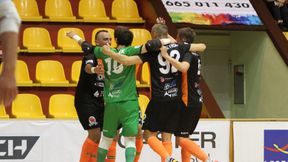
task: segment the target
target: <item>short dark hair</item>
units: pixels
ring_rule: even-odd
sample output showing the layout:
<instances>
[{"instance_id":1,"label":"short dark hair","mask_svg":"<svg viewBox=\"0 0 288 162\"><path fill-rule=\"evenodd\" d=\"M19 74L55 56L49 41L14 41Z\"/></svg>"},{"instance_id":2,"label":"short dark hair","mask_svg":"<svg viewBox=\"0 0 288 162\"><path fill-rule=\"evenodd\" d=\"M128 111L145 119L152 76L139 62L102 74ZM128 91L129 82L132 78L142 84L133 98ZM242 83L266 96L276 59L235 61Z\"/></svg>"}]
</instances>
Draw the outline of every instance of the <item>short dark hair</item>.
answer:
<instances>
[{"instance_id":1,"label":"short dark hair","mask_svg":"<svg viewBox=\"0 0 288 162\"><path fill-rule=\"evenodd\" d=\"M133 34L127 27L121 26L119 26L115 28L114 33L114 38L115 38L117 42L116 41L117 45L119 45L130 46L133 40Z\"/></svg>"},{"instance_id":2,"label":"short dark hair","mask_svg":"<svg viewBox=\"0 0 288 162\"><path fill-rule=\"evenodd\" d=\"M181 41L189 43L193 43L196 35L195 31L189 27L186 27L178 29L178 36Z\"/></svg>"},{"instance_id":3,"label":"short dark hair","mask_svg":"<svg viewBox=\"0 0 288 162\"><path fill-rule=\"evenodd\" d=\"M96 41L98 37L101 32L109 33L108 32L107 30L101 30L97 31L97 33L95 35L95 39Z\"/></svg>"}]
</instances>

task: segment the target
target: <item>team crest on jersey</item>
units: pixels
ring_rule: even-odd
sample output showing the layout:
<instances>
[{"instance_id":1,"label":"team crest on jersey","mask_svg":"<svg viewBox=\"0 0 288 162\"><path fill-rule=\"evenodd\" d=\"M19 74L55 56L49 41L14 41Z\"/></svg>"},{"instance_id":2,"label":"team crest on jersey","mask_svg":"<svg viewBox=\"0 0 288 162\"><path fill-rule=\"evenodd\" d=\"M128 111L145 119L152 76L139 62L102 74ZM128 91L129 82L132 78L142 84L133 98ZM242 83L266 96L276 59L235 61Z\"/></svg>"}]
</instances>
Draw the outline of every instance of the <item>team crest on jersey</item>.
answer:
<instances>
[{"instance_id":1,"label":"team crest on jersey","mask_svg":"<svg viewBox=\"0 0 288 162\"><path fill-rule=\"evenodd\" d=\"M97 119L93 116L90 116L88 120L89 121L89 125L90 127L94 125L96 126L98 123L96 120Z\"/></svg>"}]
</instances>

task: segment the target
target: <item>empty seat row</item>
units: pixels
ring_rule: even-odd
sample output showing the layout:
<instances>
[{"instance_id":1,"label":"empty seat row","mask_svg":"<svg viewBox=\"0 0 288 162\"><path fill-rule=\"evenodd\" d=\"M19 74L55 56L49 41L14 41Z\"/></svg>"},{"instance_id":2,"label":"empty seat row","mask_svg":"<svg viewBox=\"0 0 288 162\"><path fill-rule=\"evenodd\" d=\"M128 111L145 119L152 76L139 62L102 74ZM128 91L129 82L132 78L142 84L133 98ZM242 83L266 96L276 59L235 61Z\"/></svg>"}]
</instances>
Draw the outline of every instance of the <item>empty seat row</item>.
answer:
<instances>
[{"instance_id":1,"label":"empty seat row","mask_svg":"<svg viewBox=\"0 0 288 162\"><path fill-rule=\"evenodd\" d=\"M27 64L23 61L21 60L17 60L16 65L16 73L15 71L16 78L16 82L18 86L24 86L22 87L29 86L27 87L34 86L55 87L64 87L75 86L78 82L80 74L81 66L82 62L81 60L75 61L72 63L71 70L71 84L66 78L64 68L61 62L54 60L43 60L39 61L36 65L36 69L35 82L32 81L29 74L29 70ZM143 69L142 75L146 75L145 76L141 76L141 82L138 83L146 84L150 84L149 75L149 71L147 71L147 67L145 65L148 63L145 63L142 69ZM2 64L0 64L0 69L2 69Z\"/></svg>"},{"instance_id":2,"label":"empty seat row","mask_svg":"<svg viewBox=\"0 0 288 162\"><path fill-rule=\"evenodd\" d=\"M11 111L12 116L16 118L29 119L45 119L46 117L44 113L43 112L41 101L39 97L37 95L33 94L18 94L12 104ZM49 116L50 118L65 119L76 119L78 118L76 110L74 106L74 96L69 94L55 94L50 97L49 102L49 106L48 110ZM139 104L143 116L150 99L147 96L140 94L138 98ZM5 119L9 118L9 116L6 111L4 106L0 104L0 119Z\"/></svg>"},{"instance_id":3,"label":"empty seat row","mask_svg":"<svg viewBox=\"0 0 288 162\"><path fill-rule=\"evenodd\" d=\"M143 23L144 21L139 15L137 5L133 0L114 0L112 4L111 11L112 16L116 20L111 20L106 13L105 6L102 0L80 0L78 6L78 17L79 17L78 21L89 22L120 22L139 23ZM71 4L69 0L46 0L45 5L45 17L47 17L49 21L60 22L76 22L77 18L74 15L72 9ZM39 14L39 10L38 5L36 0L13 0L16 7L21 18L25 21L42 21L43 17Z\"/></svg>"},{"instance_id":4,"label":"empty seat row","mask_svg":"<svg viewBox=\"0 0 288 162\"><path fill-rule=\"evenodd\" d=\"M29 119L42 119L46 118L46 117L43 112L41 101L39 97L37 95L33 94L19 94L15 97L17 98L12 102L11 111L12 116L16 118ZM74 96L69 94L55 94L50 97L49 102L49 107L48 109L49 117L53 118L70 119L76 119L78 118L75 107L74 106ZM9 118L9 115L6 113L4 105L0 106L0 118Z\"/></svg>"},{"instance_id":5,"label":"empty seat row","mask_svg":"<svg viewBox=\"0 0 288 162\"><path fill-rule=\"evenodd\" d=\"M52 53L57 52L55 48L52 44L50 35L49 31L45 28L39 27L29 27L23 30L23 47L27 49L27 52L36 53L34 52ZM66 36L66 32L72 31L76 33L81 37L85 39L84 33L81 29L77 28L62 28L58 30L57 39L57 44L58 48L61 52L78 53L82 52L81 48L78 44L78 43ZM151 39L151 35L149 31L145 29L139 28L134 28L130 29L133 32L134 36L134 38L132 43L133 47L135 45L140 45L145 43L149 40ZM111 46L115 48L116 44L114 38L114 29L110 28L97 28L92 31L92 44L95 45L95 37L96 33L100 30L106 30L110 33L112 38L112 42Z\"/></svg>"}]
</instances>

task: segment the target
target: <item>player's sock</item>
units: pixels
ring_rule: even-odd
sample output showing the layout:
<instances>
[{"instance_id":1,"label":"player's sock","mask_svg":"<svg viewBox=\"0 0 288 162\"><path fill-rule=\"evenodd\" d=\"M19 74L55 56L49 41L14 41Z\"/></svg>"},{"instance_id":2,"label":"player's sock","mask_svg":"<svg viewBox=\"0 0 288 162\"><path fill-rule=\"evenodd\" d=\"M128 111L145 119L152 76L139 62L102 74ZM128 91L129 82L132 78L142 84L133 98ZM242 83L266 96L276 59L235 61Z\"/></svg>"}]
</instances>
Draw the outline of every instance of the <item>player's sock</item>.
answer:
<instances>
[{"instance_id":1,"label":"player's sock","mask_svg":"<svg viewBox=\"0 0 288 162\"><path fill-rule=\"evenodd\" d=\"M137 150L133 147L129 147L125 149L125 152L126 162L134 162L136 151Z\"/></svg>"},{"instance_id":2,"label":"player's sock","mask_svg":"<svg viewBox=\"0 0 288 162\"><path fill-rule=\"evenodd\" d=\"M162 142L163 145L170 156L172 155L172 142L170 141L165 141L167 142ZM162 162L165 162L166 159L165 158L161 158Z\"/></svg>"},{"instance_id":3,"label":"player's sock","mask_svg":"<svg viewBox=\"0 0 288 162\"><path fill-rule=\"evenodd\" d=\"M90 139L88 138L87 137L82 146L82 149L80 157L80 162L95 162L97 153L98 146L99 145Z\"/></svg>"},{"instance_id":4,"label":"player's sock","mask_svg":"<svg viewBox=\"0 0 288 162\"><path fill-rule=\"evenodd\" d=\"M165 158L166 159L168 157L170 157L168 152L167 151L164 146L163 146L161 141L156 138L158 137L152 136L148 138L147 143L153 150L154 151L159 155L160 155L161 158Z\"/></svg>"},{"instance_id":5,"label":"player's sock","mask_svg":"<svg viewBox=\"0 0 288 162\"><path fill-rule=\"evenodd\" d=\"M138 162L138 161L140 157L141 152L143 147L143 141L142 137L137 137L136 140L136 155L134 161L134 162Z\"/></svg>"},{"instance_id":6,"label":"player's sock","mask_svg":"<svg viewBox=\"0 0 288 162\"><path fill-rule=\"evenodd\" d=\"M98 150L97 158L97 162L105 162L105 159L107 155L108 151L109 150L104 149L99 147Z\"/></svg>"},{"instance_id":7,"label":"player's sock","mask_svg":"<svg viewBox=\"0 0 288 162\"><path fill-rule=\"evenodd\" d=\"M107 156L107 160L106 158L105 162L115 162L116 156L116 149L117 141L114 141L114 139L111 145L108 150Z\"/></svg>"},{"instance_id":8,"label":"player's sock","mask_svg":"<svg viewBox=\"0 0 288 162\"><path fill-rule=\"evenodd\" d=\"M181 152L181 154L182 162L190 162L191 160L191 153L190 153L184 149L182 147Z\"/></svg>"},{"instance_id":9,"label":"player's sock","mask_svg":"<svg viewBox=\"0 0 288 162\"><path fill-rule=\"evenodd\" d=\"M183 138L180 140L179 141L179 145L184 149L201 160L204 161L206 161L208 158L208 156L196 143L189 139Z\"/></svg>"}]
</instances>

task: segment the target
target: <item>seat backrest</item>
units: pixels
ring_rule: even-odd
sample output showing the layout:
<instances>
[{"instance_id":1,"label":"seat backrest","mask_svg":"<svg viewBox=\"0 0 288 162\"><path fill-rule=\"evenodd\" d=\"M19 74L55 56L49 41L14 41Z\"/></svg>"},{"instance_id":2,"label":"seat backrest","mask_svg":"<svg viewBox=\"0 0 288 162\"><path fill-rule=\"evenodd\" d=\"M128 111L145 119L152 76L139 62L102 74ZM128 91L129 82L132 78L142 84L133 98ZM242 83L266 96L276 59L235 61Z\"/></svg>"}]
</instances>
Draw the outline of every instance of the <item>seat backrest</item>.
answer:
<instances>
[{"instance_id":1,"label":"seat backrest","mask_svg":"<svg viewBox=\"0 0 288 162\"><path fill-rule=\"evenodd\" d=\"M144 62L146 63L142 64L141 78L141 82L146 84L150 85L150 81L151 83L150 78L150 71L148 62Z\"/></svg>"},{"instance_id":2,"label":"seat backrest","mask_svg":"<svg viewBox=\"0 0 288 162\"><path fill-rule=\"evenodd\" d=\"M42 60L38 62L36 66L36 80L40 82L51 82L66 81L66 78L63 66L61 62L54 60Z\"/></svg>"},{"instance_id":3,"label":"seat backrest","mask_svg":"<svg viewBox=\"0 0 288 162\"><path fill-rule=\"evenodd\" d=\"M140 94L139 95L138 99L140 110L141 108L142 119L143 119L147 106L150 100L146 95Z\"/></svg>"},{"instance_id":4,"label":"seat backrest","mask_svg":"<svg viewBox=\"0 0 288 162\"><path fill-rule=\"evenodd\" d=\"M112 3L112 17L117 18L115 19L122 18L139 18L139 15L137 5L134 0L114 0Z\"/></svg>"},{"instance_id":5,"label":"seat backrest","mask_svg":"<svg viewBox=\"0 0 288 162\"><path fill-rule=\"evenodd\" d=\"M283 32L283 33L287 40L288 40L288 32Z\"/></svg>"},{"instance_id":6,"label":"seat backrest","mask_svg":"<svg viewBox=\"0 0 288 162\"><path fill-rule=\"evenodd\" d=\"M45 15L50 18L53 17L74 17L73 14L70 1L68 0L46 0L45 7Z\"/></svg>"},{"instance_id":7,"label":"seat backrest","mask_svg":"<svg viewBox=\"0 0 288 162\"><path fill-rule=\"evenodd\" d=\"M95 40L96 33L101 30L107 30L111 36L112 40L111 45L111 47L116 47L116 43L114 37L114 29L110 28L95 28L92 32L92 45L96 45Z\"/></svg>"},{"instance_id":8,"label":"seat backrest","mask_svg":"<svg viewBox=\"0 0 288 162\"><path fill-rule=\"evenodd\" d=\"M21 18L32 17L41 17L42 19L42 16L40 16L37 2L36 0L13 0L14 3L19 14Z\"/></svg>"},{"instance_id":9,"label":"seat backrest","mask_svg":"<svg viewBox=\"0 0 288 162\"><path fill-rule=\"evenodd\" d=\"M12 103L12 108L11 110L13 115L17 118L45 118L45 116L43 113L41 102L39 97L33 94L18 94L15 99Z\"/></svg>"},{"instance_id":10,"label":"seat backrest","mask_svg":"<svg viewBox=\"0 0 288 162\"><path fill-rule=\"evenodd\" d=\"M29 49L30 48L39 48L39 49L48 47L49 48L53 47L51 41L50 35L48 30L42 27L29 27L25 29L24 28L23 37L23 46Z\"/></svg>"},{"instance_id":11,"label":"seat backrest","mask_svg":"<svg viewBox=\"0 0 288 162\"><path fill-rule=\"evenodd\" d=\"M73 119L77 118L77 114L76 110L74 106L74 96L69 94L55 94L50 97L49 104L49 114L54 118L69 118Z\"/></svg>"},{"instance_id":12,"label":"seat backrest","mask_svg":"<svg viewBox=\"0 0 288 162\"><path fill-rule=\"evenodd\" d=\"M17 83L22 82L32 82L30 78L29 72L27 64L23 61L21 60L17 60L16 65L16 72L15 70L16 81Z\"/></svg>"},{"instance_id":13,"label":"seat backrest","mask_svg":"<svg viewBox=\"0 0 288 162\"><path fill-rule=\"evenodd\" d=\"M63 50L66 49L73 49L82 51L81 48L81 46L74 40L73 40L65 35L67 34L65 33L72 31L79 35L81 38L85 39L84 34L82 30L78 28L62 28L58 31L57 42L58 47L62 48Z\"/></svg>"},{"instance_id":14,"label":"seat backrest","mask_svg":"<svg viewBox=\"0 0 288 162\"><path fill-rule=\"evenodd\" d=\"M3 119L9 118L9 116L6 112L6 110L4 106L5 105L0 104L0 119L1 119L5 118Z\"/></svg>"},{"instance_id":15,"label":"seat backrest","mask_svg":"<svg viewBox=\"0 0 288 162\"><path fill-rule=\"evenodd\" d=\"M152 39L151 35L149 31L145 29L135 28L131 28L133 29L128 29L133 33L133 37L132 46L141 45L145 44L147 41Z\"/></svg>"},{"instance_id":16,"label":"seat backrest","mask_svg":"<svg viewBox=\"0 0 288 162\"><path fill-rule=\"evenodd\" d=\"M82 61L80 60L76 61L74 61L71 68L71 80L75 83L77 83L79 80L81 69Z\"/></svg>"},{"instance_id":17,"label":"seat backrest","mask_svg":"<svg viewBox=\"0 0 288 162\"><path fill-rule=\"evenodd\" d=\"M78 12L80 17L98 18L105 18L107 17L104 4L103 4L102 0L80 0L79 5L79 7Z\"/></svg>"}]
</instances>

